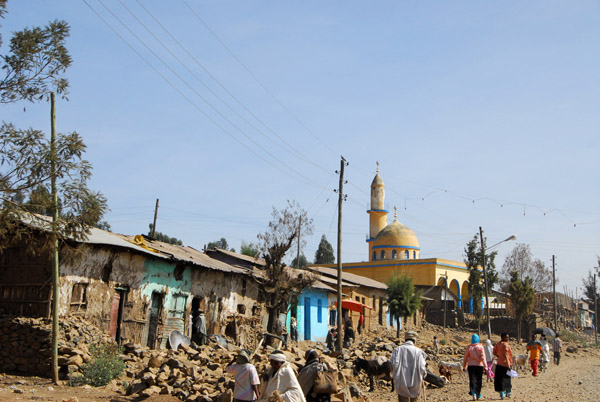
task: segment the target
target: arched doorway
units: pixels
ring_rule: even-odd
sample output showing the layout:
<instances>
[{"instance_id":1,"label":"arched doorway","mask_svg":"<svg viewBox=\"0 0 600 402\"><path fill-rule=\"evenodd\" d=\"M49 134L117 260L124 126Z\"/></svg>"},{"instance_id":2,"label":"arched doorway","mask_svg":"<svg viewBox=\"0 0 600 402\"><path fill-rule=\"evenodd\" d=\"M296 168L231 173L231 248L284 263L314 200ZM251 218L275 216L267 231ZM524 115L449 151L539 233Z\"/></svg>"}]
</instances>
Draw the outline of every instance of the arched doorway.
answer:
<instances>
[{"instance_id":1,"label":"arched doorway","mask_svg":"<svg viewBox=\"0 0 600 402\"><path fill-rule=\"evenodd\" d=\"M464 312L468 313L472 313L473 311L473 303L469 293L469 283L468 281L464 281L461 288L462 300L464 302L463 307Z\"/></svg>"}]
</instances>

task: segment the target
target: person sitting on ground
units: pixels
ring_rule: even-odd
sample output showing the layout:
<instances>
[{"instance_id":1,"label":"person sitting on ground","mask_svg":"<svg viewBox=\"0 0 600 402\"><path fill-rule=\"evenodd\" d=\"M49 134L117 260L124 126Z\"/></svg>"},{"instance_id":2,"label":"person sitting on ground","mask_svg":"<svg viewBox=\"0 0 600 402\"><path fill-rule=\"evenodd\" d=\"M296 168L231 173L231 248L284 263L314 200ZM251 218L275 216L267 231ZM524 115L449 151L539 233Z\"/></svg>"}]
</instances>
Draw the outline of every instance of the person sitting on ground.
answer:
<instances>
[{"instance_id":1,"label":"person sitting on ground","mask_svg":"<svg viewBox=\"0 0 600 402\"><path fill-rule=\"evenodd\" d=\"M316 376L318 371L324 371L331 368L325 363L320 363L319 358L318 351L314 349L310 349L305 352L305 358L306 362L304 366L300 371L298 375L298 381L305 396L307 402L331 402L331 395L328 393L320 393L318 394L314 393L314 385Z\"/></svg>"},{"instance_id":2,"label":"person sitting on ground","mask_svg":"<svg viewBox=\"0 0 600 402\"><path fill-rule=\"evenodd\" d=\"M327 348L330 352L335 350L335 344L337 337L337 328L333 327L331 327L328 332L326 338L326 344Z\"/></svg>"},{"instance_id":3,"label":"person sitting on ground","mask_svg":"<svg viewBox=\"0 0 600 402\"><path fill-rule=\"evenodd\" d=\"M236 364L232 364L233 360L226 368L226 371L234 375L235 379L233 397L233 402L242 402L255 401L258 397L260 392L259 390L260 380L255 366L249 363L250 357L249 358L250 352L243 348L238 354L235 359Z\"/></svg>"},{"instance_id":4,"label":"person sitting on ground","mask_svg":"<svg viewBox=\"0 0 600 402\"><path fill-rule=\"evenodd\" d=\"M287 363L285 354L280 350L275 350L268 356L271 367L267 370L265 378L265 385L259 400L261 402L286 401L284 402L306 402L302 389L291 366Z\"/></svg>"},{"instance_id":5,"label":"person sitting on ground","mask_svg":"<svg viewBox=\"0 0 600 402\"><path fill-rule=\"evenodd\" d=\"M343 343L344 348L350 348L352 345L355 338L355 333L352 327L351 320L347 320L345 325Z\"/></svg>"}]
</instances>

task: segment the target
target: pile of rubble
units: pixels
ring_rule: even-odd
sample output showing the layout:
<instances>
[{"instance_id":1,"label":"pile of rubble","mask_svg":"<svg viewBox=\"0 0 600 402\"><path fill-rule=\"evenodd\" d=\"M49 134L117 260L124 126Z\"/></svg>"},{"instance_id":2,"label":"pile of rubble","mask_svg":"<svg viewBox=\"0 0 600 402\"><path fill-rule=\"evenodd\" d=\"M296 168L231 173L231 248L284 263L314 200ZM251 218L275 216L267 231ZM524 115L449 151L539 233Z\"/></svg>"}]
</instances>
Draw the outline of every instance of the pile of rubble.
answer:
<instances>
[{"instance_id":1,"label":"pile of rubble","mask_svg":"<svg viewBox=\"0 0 600 402\"><path fill-rule=\"evenodd\" d=\"M16 317L0 317L0 365L4 372L24 374L30 374L48 377L51 375L50 365L51 355L51 320L42 318ZM111 342L110 336L104 335L100 329L86 322L81 318L73 316L60 320L59 326L58 363L62 377L79 374L83 365L90 360L89 345Z\"/></svg>"}]
</instances>

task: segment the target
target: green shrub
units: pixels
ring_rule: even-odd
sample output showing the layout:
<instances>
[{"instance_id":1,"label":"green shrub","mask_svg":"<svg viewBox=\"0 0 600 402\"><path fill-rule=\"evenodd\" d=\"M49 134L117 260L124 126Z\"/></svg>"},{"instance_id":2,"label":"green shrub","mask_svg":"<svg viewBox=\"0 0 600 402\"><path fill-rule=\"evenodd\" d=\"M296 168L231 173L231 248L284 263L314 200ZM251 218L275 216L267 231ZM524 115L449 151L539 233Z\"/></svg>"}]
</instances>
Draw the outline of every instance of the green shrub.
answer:
<instances>
[{"instance_id":1,"label":"green shrub","mask_svg":"<svg viewBox=\"0 0 600 402\"><path fill-rule=\"evenodd\" d=\"M447 343L446 339L441 339L439 342L440 344L444 346L444 345L448 344Z\"/></svg>"},{"instance_id":2,"label":"green shrub","mask_svg":"<svg viewBox=\"0 0 600 402\"><path fill-rule=\"evenodd\" d=\"M125 368L125 364L119 356L119 349L117 345L111 344L104 344L100 345L92 345L90 349L91 357L91 361L83 366L83 375L72 380L72 385L87 384L94 386L102 386L106 385L115 378L119 377L122 372Z\"/></svg>"}]
</instances>

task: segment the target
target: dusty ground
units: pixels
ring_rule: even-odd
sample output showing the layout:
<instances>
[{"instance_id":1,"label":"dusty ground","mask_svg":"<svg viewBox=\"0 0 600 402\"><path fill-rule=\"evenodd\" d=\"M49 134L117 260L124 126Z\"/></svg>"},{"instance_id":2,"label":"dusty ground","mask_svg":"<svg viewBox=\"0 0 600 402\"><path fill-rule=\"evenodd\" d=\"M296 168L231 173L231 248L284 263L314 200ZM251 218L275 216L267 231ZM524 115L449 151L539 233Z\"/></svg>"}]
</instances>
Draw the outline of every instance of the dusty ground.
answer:
<instances>
[{"instance_id":1,"label":"dusty ground","mask_svg":"<svg viewBox=\"0 0 600 402\"><path fill-rule=\"evenodd\" d=\"M600 349L580 349L576 354L564 353L560 366L550 365L546 372L534 378L529 371L520 372L520 377L513 381L513 396L511 401L520 402L544 402L548 401L573 402L600 402ZM130 402L137 399L125 397L119 386L109 386L104 388L57 386L47 379L34 377L0 376L0 401L60 401L78 402L96 401L105 402ZM468 378L466 374L453 376L454 383L439 389L428 389L426 393L426 402L450 401L455 402L472 400L468 393ZM465 346L472 333L459 330L444 330L435 326L426 326L420 330L418 346L425 349L435 335L448 346ZM374 402L396 402L396 396L389 391L389 384L382 381L378 384L376 392L366 394ZM485 383L485 376L482 394L487 401L500 400L499 396L493 389L493 383ZM145 400L149 402L175 402L179 400L169 396L156 396ZM444 360L455 361L462 361L462 356L455 354L439 356ZM524 352L524 345L516 345L511 342L515 355ZM368 388L363 375L361 385L362 389L366 392ZM361 340L366 340L382 333L373 334ZM436 363L432 361L430 365L435 367Z\"/></svg>"}]
</instances>

